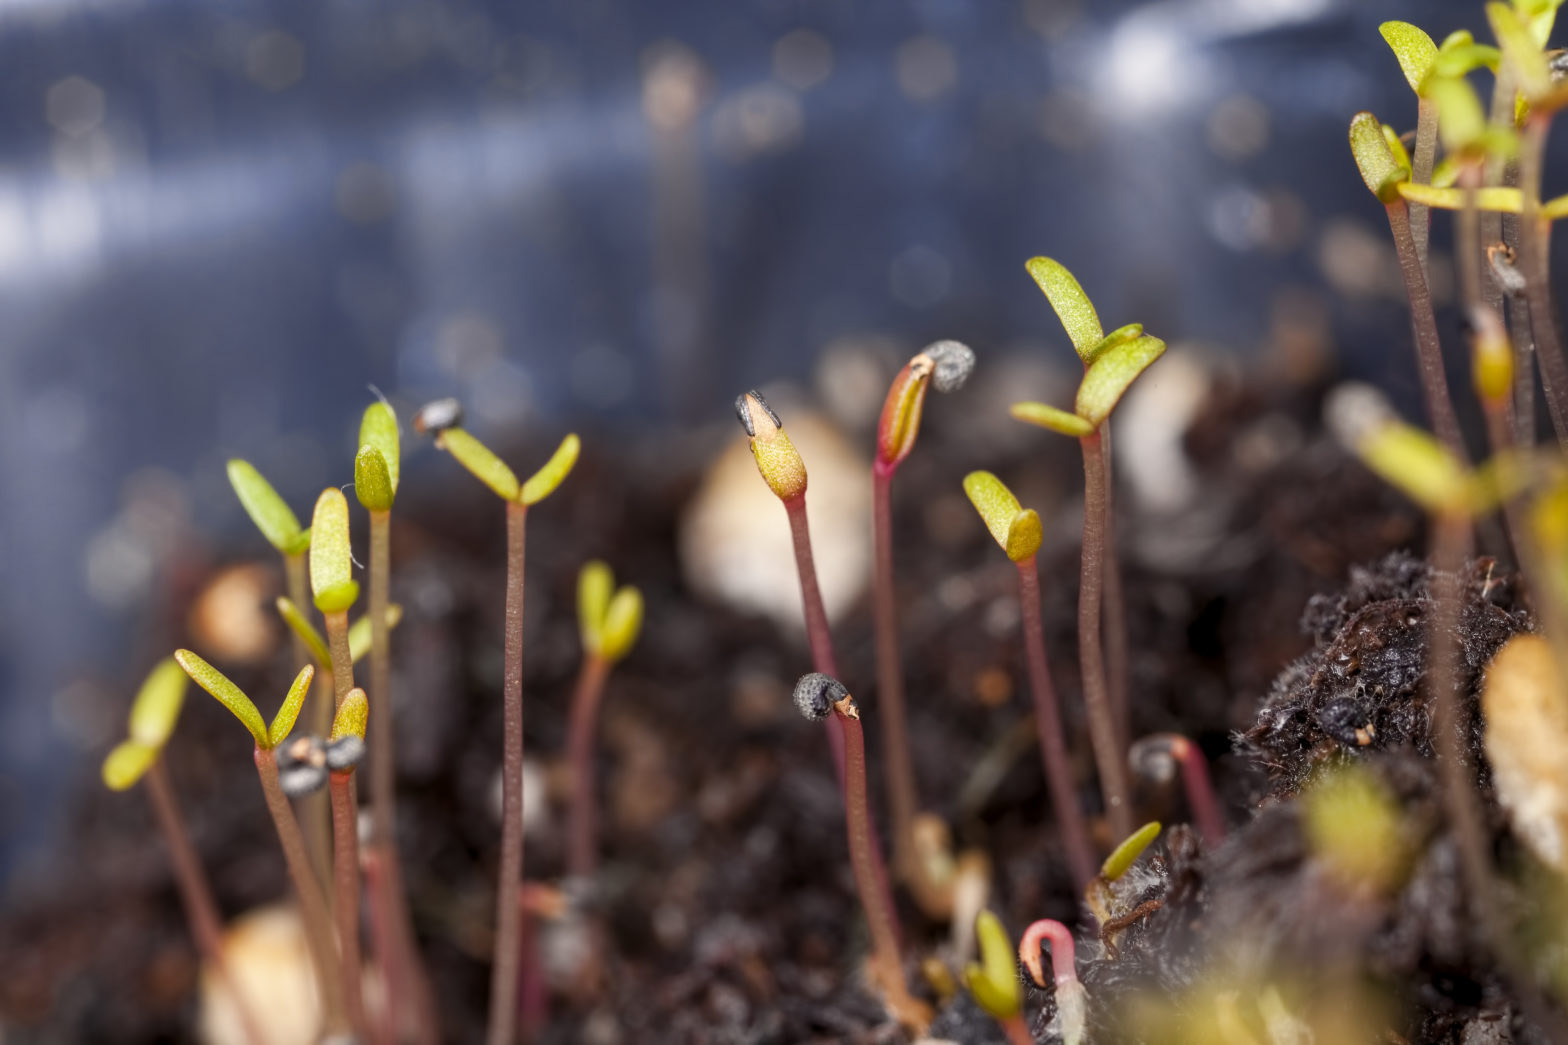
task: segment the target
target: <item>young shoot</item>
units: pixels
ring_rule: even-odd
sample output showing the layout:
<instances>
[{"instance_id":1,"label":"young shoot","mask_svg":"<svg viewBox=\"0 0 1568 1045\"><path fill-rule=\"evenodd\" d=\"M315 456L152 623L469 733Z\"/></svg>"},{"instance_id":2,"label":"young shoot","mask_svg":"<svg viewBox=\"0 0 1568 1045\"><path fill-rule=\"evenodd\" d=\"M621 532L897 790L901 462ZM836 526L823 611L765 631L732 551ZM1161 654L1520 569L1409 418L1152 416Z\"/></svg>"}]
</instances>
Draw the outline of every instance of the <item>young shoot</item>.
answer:
<instances>
[{"instance_id":1,"label":"young shoot","mask_svg":"<svg viewBox=\"0 0 1568 1045\"><path fill-rule=\"evenodd\" d=\"M957 341L945 340L933 343L912 358L895 377L885 400L878 428L877 455L873 465L874 575L874 611L876 638L878 691L886 721L886 786L892 811L895 867L927 915L951 905L938 884L928 879L914 848L913 825L920 806L910 750L897 631L896 592L894 579L890 493L893 476L916 442L928 387L944 393L957 390L965 383L974 366L974 352Z\"/></svg>"},{"instance_id":2,"label":"young shoot","mask_svg":"<svg viewBox=\"0 0 1568 1045\"><path fill-rule=\"evenodd\" d=\"M848 842L853 873L872 939L874 977L890 1010L902 1025L922 1033L932 1018L928 1007L910 994L903 975L895 912L886 890L869 806L863 730L860 713L855 701L841 682L827 675L815 672L800 677L792 696L797 709L807 720L820 721L834 715L842 722L845 745L845 799Z\"/></svg>"},{"instance_id":3,"label":"young shoot","mask_svg":"<svg viewBox=\"0 0 1568 1045\"><path fill-rule=\"evenodd\" d=\"M332 663L335 704L340 704L349 691L354 688L353 663L348 644L348 611L358 598L359 585L352 577L352 558L350 548L348 506L342 491L335 487L327 487L316 502L312 526L313 539L310 551L310 576L315 606L323 614Z\"/></svg>"},{"instance_id":4,"label":"young shoot","mask_svg":"<svg viewBox=\"0 0 1568 1045\"><path fill-rule=\"evenodd\" d=\"M287 596L297 605L304 604L307 590L305 556L310 546L310 531L301 528L296 516L273 487L251 463L235 457L227 462L228 478L242 506L257 528L283 557ZM304 660L305 651L296 641L294 651L296 663Z\"/></svg>"},{"instance_id":5,"label":"young shoot","mask_svg":"<svg viewBox=\"0 0 1568 1045\"><path fill-rule=\"evenodd\" d=\"M1020 942L1018 956L1034 985L1043 989L1046 985L1041 952L1046 943L1050 944L1056 1006L1055 1032L1062 1037L1065 1045L1076 1045L1085 1038L1087 1022L1087 994L1076 974L1074 938L1063 923L1049 919L1042 919L1034 922L1027 928Z\"/></svg>"},{"instance_id":6,"label":"young shoot","mask_svg":"<svg viewBox=\"0 0 1568 1045\"><path fill-rule=\"evenodd\" d=\"M267 806L275 827L300 907L317 979L324 1012L324 1034L348 1034L350 1027L332 920L321 885L311 869L300 828L280 780L276 750L292 731L315 669L307 664L299 673L269 727L252 700L229 679L195 653L181 649L173 657L188 676L222 704L246 727L254 742L253 758Z\"/></svg>"},{"instance_id":7,"label":"young shoot","mask_svg":"<svg viewBox=\"0 0 1568 1045\"><path fill-rule=\"evenodd\" d=\"M1043 534L1039 516L1033 509L1023 509L1014 494L992 473L977 470L964 478L964 490L996 541L1017 567L1026 663L1030 680L1037 736L1054 815L1060 830L1068 866L1079 889L1085 886L1093 875L1094 859L1089 835L1080 809L1059 708L1046 657L1040 609L1037 557Z\"/></svg>"},{"instance_id":8,"label":"young shoot","mask_svg":"<svg viewBox=\"0 0 1568 1045\"><path fill-rule=\"evenodd\" d=\"M1115 887L1160 834L1162 826L1158 821L1147 823L1124 839L1107 858L1085 892L1085 902L1102 927L1112 922L1111 907L1116 898Z\"/></svg>"},{"instance_id":9,"label":"young shoot","mask_svg":"<svg viewBox=\"0 0 1568 1045\"><path fill-rule=\"evenodd\" d=\"M239 992L222 956L221 920L209 881L193 844L162 761L162 753L176 724L189 680L174 658L168 657L155 666L138 691L129 716L127 738L112 750L103 763L102 778L109 789L123 792L142 780L169 853L179 893L196 949L221 982L235 1006L246 1039L254 1045L262 1045L265 1039L251 1003Z\"/></svg>"},{"instance_id":10,"label":"young shoot","mask_svg":"<svg viewBox=\"0 0 1568 1045\"><path fill-rule=\"evenodd\" d=\"M1415 184L1427 184L1431 181L1435 162L1437 139L1437 108L1422 92L1422 87L1438 56L1438 47L1426 32L1408 22L1388 21L1380 25L1380 33L1394 53L1412 91L1416 93L1418 101L1418 114L1411 177ZM1416 256L1424 272L1426 267L1430 229L1430 216L1426 205L1413 203L1408 207L1413 244Z\"/></svg>"},{"instance_id":11,"label":"young shoot","mask_svg":"<svg viewBox=\"0 0 1568 1045\"><path fill-rule=\"evenodd\" d=\"M990 910L983 910L975 917L975 933L981 961L968 963L964 970L964 983L977 1004L1000 1024L1012 1045L1032 1045L1034 1039L1025 1025L1022 1015L1023 994L1013 957L1012 945L1005 928L998 917Z\"/></svg>"},{"instance_id":12,"label":"young shoot","mask_svg":"<svg viewBox=\"0 0 1568 1045\"><path fill-rule=\"evenodd\" d=\"M1180 766L1184 788L1190 812L1205 842L1212 848L1221 844L1225 836L1224 818L1210 778L1206 759L1201 749L1185 737L1178 734L1166 733L1144 737L1133 745L1129 753L1129 763L1137 772L1163 782L1173 777L1175 767Z\"/></svg>"},{"instance_id":13,"label":"young shoot","mask_svg":"<svg viewBox=\"0 0 1568 1045\"><path fill-rule=\"evenodd\" d=\"M522 696L524 589L527 510L553 493L574 468L581 446L576 434L569 434L542 468L524 483L486 446L460 426L461 412L454 401L437 401L420 410L415 421L416 430L436 432L436 446L447 451L503 500L507 509L507 547L502 788L502 844L497 890L497 913L487 1038L489 1045L512 1045L516 1034L521 931L517 889L523 874L522 790L524 710Z\"/></svg>"}]
</instances>

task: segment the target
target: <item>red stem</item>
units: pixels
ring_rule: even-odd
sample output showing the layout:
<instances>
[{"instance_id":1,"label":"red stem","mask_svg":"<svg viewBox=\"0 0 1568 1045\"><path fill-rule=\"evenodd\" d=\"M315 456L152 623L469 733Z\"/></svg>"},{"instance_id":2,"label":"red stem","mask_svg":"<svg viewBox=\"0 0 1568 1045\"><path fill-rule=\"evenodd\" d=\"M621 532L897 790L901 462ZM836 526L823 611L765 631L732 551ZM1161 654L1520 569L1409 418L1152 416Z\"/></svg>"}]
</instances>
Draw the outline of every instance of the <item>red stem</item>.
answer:
<instances>
[{"instance_id":1,"label":"red stem","mask_svg":"<svg viewBox=\"0 0 1568 1045\"><path fill-rule=\"evenodd\" d=\"M502 840L498 878L496 924L487 1040L490 1045L512 1045L516 1035L520 917L518 890L523 870L522 790L523 786L523 712L522 689L525 543L527 507L519 502L507 502L508 552L505 615L504 729L502 792Z\"/></svg>"},{"instance_id":2,"label":"red stem","mask_svg":"<svg viewBox=\"0 0 1568 1045\"><path fill-rule=\"evenodd\" d=\"M1036 1045L1035 1039L1028 1030L1021 1014L1016 1014L998 1021L1005 1032L1011 1045Z\"/></svg>"},{"instance_id":3,"label":"red stem","mask_svg":"<svg viewBox=\"0 0 1568 1045\"><path fill-rule=\"evenodd\" d=\"M1103 520L1105 547L1104 629L1108 678L1109 701L1117 731L1118 747L1125 749L1131 736L1130 711L1130 669L1131 659L1125 600L1116 539L1114 461L1110 424L1108 420L1101 428L1105 481L1105 507Z\"/></svg>"},{"instance_id":4,"label":"red stem","mask_svg":"<svg viewBox=\"0 0 1568 1045\"><path fill-rule=\"evenodd\" d=\"M1109 705L1101 634L1104 569L1104 529L1106 495L1103 444L1098 430L1080 438L1085 474L1085 498L1078 621L1080 665L1086 710L1107 814L1113 836L1122 839L1132 832L1132 814L1126 762Z\"/></svg>"},{"instance_id":5,"label":"red stem","mask_svg":"<svg viewBox=\"0 0 1568 1045\"><path fill-rule=\"evenodd\" d=\"M1386 209L1410 306L1416 356L1426 410L1436 436L1462 461L1468 460L1448 385L1432 301L1423 263L1412 233L1410 211L1402 200L1388 205Z\"/></svg>"},{"instance_id":6,"label":"red stem","mask_svg":"<svg viewBox=\"0 0 1568 1045\"><path fill-rule=\"evenodd\" d=\"M232 1001L245 1038L254 1045L266 1042L252 1008L242 996L224 961L222 951L221 920L207 878L184 826L184 822L163 764L160 758L154 761L144 777L146 788L156 819L169 851L177 885L197 950L220 979Z\"/></svg>"},{"instance_id":7,"label":"red stem","mask_svg":"<svg viewBox=\"0 0 1568 1045\"><path fill-rule=\"evenodd\" d=\"M1190 811L1205 841L1212 847L1222 843L1227 832L1208 769L1206 757L1198 746L1183 736L1171 734L1166 736L1171 755L1182 766L1183 782Z\"/></svg>"},{"instance_id":8,"label":"red stem","mask_svg":"<svg viewBox=\"0 0 1568 1045\"><path fill-rule=\"evenodd\" d=\"M359 933L359 862L357 805L353 772L333 772L328 775L334 839L334 912L337 928L343 983L351 1023L363 1035L367 1029L361 989L362 978Z\"/></svg>"},{"instance_id":9,"label":"red stem","mask_svg":"<svg viewBox=\"0 0 1568 1045\"><path fill-rule=\"evenodd\" d=\"M885 722L886 787L893 816L894 864L906 878L917 873L911 825L920 805L909 745L898 638L891 523L890 485L897 466L879 460L873 465L874 538L875 550L874 602L878 695Z\"/></svg>"},{"instance_id":10,"label":"red stem","mask_svg":"<svg viewBox=\"0 0 1568 1045\"><path fill-rule=\"evenodd\" d=\"M1025 650L1034 703L1036 727L1044 770L1055 816L1067 853L1068 863L1076 885L1080 891L1093 879L1096 869L1090 839L1079 805L1068 756L1058 703L1046 657L1041 616L1036 557L1032 556L1018 563L1021 608L1024 626Z\"/></svg>"},{"instance_id":11,"label":"red stem","mask_svg":"<svg viewBox=\"0 0 1568 1045\"><path fill-rule=\"evenodd\" d=\"M596 718L610 664L605 658L591 653L584 656L572 704L568 746L572 778L569 853L569 870L572 875L586 880L592 876L596 868L597 814L593 751Z\"/></svg>"},{"instance_id":12,"label":"red stem","mask_svg":"<svg viewBox=\"0 0 1568 1045\"><path fill-rule=\"evenodd\" d=\"M1020 941L1019 957L1037 986L1044 987L1044 981L1041 957L1043 945L1048 941L1051 946L1052 969L1054 981L1057 986L1077 980L1075 964L1075 944L1071 931L1059 921L1043 919L1034 922L1028 927Z\"/></svg>"},{"instance_id":13,"label":"red stem","mask_svg":"<svg viewBox=\"0 0 1568 1045\"><path fill-rule=\"evenodd\" d=\"M304 799L301 804L309 854L316 877L325 886L330 879L331 853L331 827L327 795L318 791ZM289 599L305 614L311 605L306 553L284 555L286 585ZM326 686L330 686L330 673L318 670L313 693L307 698L309 731L323 737L330 733L333 707L319 697ZM298 667L313 661L301 637L290 627L292 663Z\"/></svg>"}]
</instances>

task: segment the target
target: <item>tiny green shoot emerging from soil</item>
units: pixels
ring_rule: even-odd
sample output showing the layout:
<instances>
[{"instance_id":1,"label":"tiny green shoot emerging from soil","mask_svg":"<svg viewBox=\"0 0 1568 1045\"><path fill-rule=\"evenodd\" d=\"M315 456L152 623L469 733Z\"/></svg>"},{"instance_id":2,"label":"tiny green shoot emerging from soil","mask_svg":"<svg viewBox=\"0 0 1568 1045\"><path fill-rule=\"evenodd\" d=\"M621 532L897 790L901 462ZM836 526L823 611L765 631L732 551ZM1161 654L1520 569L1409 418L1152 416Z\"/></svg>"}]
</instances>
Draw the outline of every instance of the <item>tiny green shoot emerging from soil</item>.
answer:
<instances>
[{"instance_id":1,"label":"tiny green shoot emerging from soil","mask_svg":"<svg viewBox=\"0 0 1568 1045\"><path fill-rule=\"evenodd\" d=\"M1086 1036L1087 1014L1087 994L1076 974L1074 941L1070 930L1060 922L1041 918L1028 927L1020 941L1018 957L1035 985L1044 989L1046 983L1042 964L1042 949L1046 943L1050 943L1058 1028L1065 1045L1077 1045Z\"/></svg>"},{"instance_id":2,"label":"tiny green shoot emerging from soil","mask_svg":"<svg viewBox=\"0 0 1568 1045\"><path fill-rule=\"evenodd\" d=\"M1025 1025L1022 1015L1023 994L1017 973L1011 941L999 918L989 910L981 910L975 920L975 934L981 961L967 963L963 976L965 985L978 1005L998 1022L1013 1045L1033 1045L1034 1039Z\"/></svg>"}]
</instances>

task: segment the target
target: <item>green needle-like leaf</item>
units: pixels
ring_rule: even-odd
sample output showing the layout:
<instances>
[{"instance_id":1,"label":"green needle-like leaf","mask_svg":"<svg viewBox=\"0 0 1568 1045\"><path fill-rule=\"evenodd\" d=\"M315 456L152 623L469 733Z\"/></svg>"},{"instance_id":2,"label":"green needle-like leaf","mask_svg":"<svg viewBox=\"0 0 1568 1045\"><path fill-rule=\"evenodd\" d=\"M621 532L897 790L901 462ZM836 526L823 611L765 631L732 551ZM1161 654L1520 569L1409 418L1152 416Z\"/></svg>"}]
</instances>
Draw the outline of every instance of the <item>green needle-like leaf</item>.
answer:
<instances>
[{"instance_id":1,"label":"green needle-like leaf","mask_svg":"<svg viewBox=\"0 0 1568 1045\"><path fill-rule=\"evenodd\" d=\"M163 747L175 727L188 683L187 677L172 655L157 664L143 683L134 701L129 718L129 735L132 740L155 749Z\"/></svg>"},{"instance_id":2,"label":"green needle-like leaf","mask_svg":"<svg viewBox=\"0 0 1568 1045\"><path fill-rule=\"evenodd\" d=\"M1037 513L1032 509L1022 509L1016 497L994 474L984 471L974 471L965 477L963 484L966 493L985 523L992 536L1014 562L1021 562L1033 556L1037 552L1043 537L1043 530Z\"/></svg>"},{"instance_id":3,"label":"green needle-like leaf","mask_svg":"<svg viewBox=\"0 0 1568 1045\"><path fill-rule=\"evenodd\" d=\"M609 566L602 561L594 560L585 564L579 573L577 605L581 639L584 649L592 653L598 653L602 650L604 622L614 588L613 574Z\"/></svg>"},{"instance_id":4,"label":"green needle-like leaf","mask_svg":"<svg viewBox=\"0 0 1568 1045\"><path fill-rule=\"evenodd\" d=\"M1385 205L1393 204L1400 199L1399 185L1410 178L1410 168L1398 162L1384 137L1381 123L1372 113L1364 111L1354 115L1349 128L1349 143L1359 171L1369 190Z\"/></svg>"},{"instance_id":5,"label":"green needle-like leaf","mask_svg":"<svg viewBox=\"0 0 1568 1045\"><path fill-rule=\"evenodd\" d=\"M269 747L276 747L286 739L294 726L314 675L315 668L309 664L301 669L286 695L268 730Z\"/></svg>"},{"instance_id":6,"label":"green needle-like leaf","mask_svg":"<svg viewBox=\"0 0 1568 1045\"><path fill-rule=\"evenodd\" d=\"M227 468L229 479L244 509L268 542L285 555L298 554L308 548L308 533L302 531L297 518L267 480L247 461L237 458L229 460Z\"/></svg>"},{"instance_id":7,"label":"green needle-like leaf","mask_svg":"<svg viewBox=\"0 0 1568 1045\"><path fill-rule=\"evenodd\" d=\"M1103 328L1092 303L1072 273L1060 263L1049 257L1035 257L1026 262L1026 268L1047 297L1080 357L1085 363L1089 362L1092 350L1104 337Z\"/></svg>"},{"instance_id":8,"label":"green needle-like leaf","mask_svg":"<svg viewBox=\"0 0 1568 1045\"><path fill-rule=\"evenodd\" d=\"M580 440L576 434L569 434L564 439L550 459L523 484L518 499L525 505L534 505L551 495L570 473L576 463L580 450Z\"/></svg>"},{"instance_id":9,"label":"green needle-like leaf","mask_svg":"<svg viewBox=\"0 0 1568 1045\"><path fill-rule=\"evenodd\" d=\"M363 507L372 512L389 512L394 502L394 488L385 457L377 447L367 444L361 446L356 456L354 472L355 478L354 487L357 498Z\"/></svg>"},{"instance_id":10,"label":"green needle-like leaf","mask_svg":"<svg viewBox=\"0 0 1568 1045\"><path fill-rule=\"evenodd\" d=\"M398 486L400 471L400 449L398 424L396 416L390 405L381 400L366 408L362 417L359 440L362 447L366 445L375 447L383 457L389 476L391 486L394 494Z\"/></svg>"},{"instance_id":11,"label":"green needle-like leaf","mask_svg":"<svg viewBox=\"0 0 1568 1045\"><path fill-rule=\"evenodd\" d=\"M1076 397L1075 413L1097 428L1105 421L1132 382L1167 349L1164 341L1144 334L1132 340L1116 344L1102 352L1089 367L1083 378Z\"/></svg>"},{"instance_id":12,"label":"green needle-like leaf","mask_svg":"<svg viewBox=\"0 0 1568 1045\"><path fill-rule=\"evenodd\" d=\"M1161 832L1160 822L1149 822L1141 827L1120 844L1107 858L1102 865L1100 877L1107 882L1114 882L1124 875Z\"/></svg>"},{"instance_id":13,"label":"green needle-like leaf","mask_svg":"<svg viewBox=\"0 0 1568 1045\"><path fill-rule=\"evenodd\" d=\"M139 781L157 760L161 750L156 746L143 744L133 740L126 740L117 745L105 759L101 771L103 781L111 790L120 791L126 790Z\"/></svg>"},{"instance_id":14,"label":"green needle-like leaf","mask_svg":"<svg viewBox=\"0 0 1568 1045\"><path fill-rule=\"evenodd\" d=\"M609 661L617 662L628 654L638 638L643 617L644 603L640 591L635 587L627 586L619 589L610 602L603 619L600 653Z\"/></svg>"},{"instance_id":15,"label":"green needle-like leaf","mask_svg":"<svg viewBox=\"0 0 1568 1045\"><path fill-rule=\"evenodd\" d=\"M499 496L508 501L517 500L520 484L511 469L487 447L463 428L452 427L441 430L436 439L436 446L446 450L466 468Z\"/></svg>"},{"instance_id":16,"label":"green needle-like leaf","mask_svg":"<svg viewBox=\"0 0 1568 1045\"><path fill-rule=\"evenodd\" d=\"M1387 21L1380 26L1380 32L1393 51L1412 90L1418 93L1438 53L1437 46L1426 32L1409 23L1401 21Z\"/></svg>"},{"instance_id":17,"label":"green needle-like leaf","mask_svg":"<svg viewBox=\"0 0 1568 1045\"><path fill-rule=\"evenodd\" d=\"M317 501L312 524L313 537L310 552L310 578L316 607L324 613L345 611L357 598L358 586L352 577L352 561L350 549L348 505L342 491L335 487L329 487L322 492Z\"/></svg>"},{"instance_id":18,"label":"green needle-like leaf","mask_svg":"<svg viewBox=\"0 0 1568 1045\"><path fill-rule=\"evenodd\" d=\"M1073 438L1079 438L1091 434L1095 429L1094 425L1073 413L1046 404L1035 402L1014 403L1010 410L1011 415L1016 419L1045 428Z\"/></svg>"},{"instance_id":19,"label":"green needle-like leaf","mask_svg":"<svg viewBox=\"0 0 1568 1045\"><path fill-rule=\"evenodd\" d=\"M348 640L352 662L357 663L371 650L373 641L372 618L368 613L352 623L349 629ZM403 610L400 604L388 604L386 612L386 626L388 631L395 629L403 618Z\"/></svg>"},{"instance_id":20,"label":"green needle-like leaf","mask_svg":"<svg viewBox=\"0 0 1568 1045\"><path fill-rule=\"evenodd\" d=\"M1501 53L1498 48L1489 45L1471 42L1441 49L1427 77L1462 77L1482 68L1495 72L1501 62Z\"/></svg>"},{"instance_id":21,"label":"green needle-like leaf","mask_svg":"<svg viewBox=\"0 0 1568 1045\"><path fill-rule=\"evenodd\" d=\"M244 724L259 748L267 749L271 746L267 727L253 701L228 678L192 651L181 649L174 654L175 660L190 678L222 704Z\"/></svg>"},{"instance_id":22,"label":"green needle-like leaf","mask_svg":"<svg viewBox=\"0 0 1568 1045\"><path fill-rule=\"evenodd\" d=\"M324 638L308 619L303 611L287 597L279 596L275 603L278 612L287 625L303 642L317 666L325 670L330 668L331 660L329 648Z\"/></svg>"},{"instance_id":23,"label":"green needle-like leaf","mask_svg":"<svg viewBox=\"0 0 1568 1045\"><path fill-rule=\"evenodd\" d=\"M329 739L334 742L351 735L364 740L367 731L369 707L365 691L360 688L356 688L347 693L339 705L335 714Z\"/></svg>"},{"instance_id":24,"label":"green needle-like leaf","mask_svg":"<svg viewBox=\"0 0 1568 1045\"><path fill-rule=\"evenodd\" d=\"M981 961L966 965L964 976L966 985L980 1006L997 1020L1007 1020L1017 1016L1022 1009L1022 990L1017 971L1016 957L1006 930L997 916L989 910L982 910L976 918L975 933Z\"/></svg>"}]
</instances>

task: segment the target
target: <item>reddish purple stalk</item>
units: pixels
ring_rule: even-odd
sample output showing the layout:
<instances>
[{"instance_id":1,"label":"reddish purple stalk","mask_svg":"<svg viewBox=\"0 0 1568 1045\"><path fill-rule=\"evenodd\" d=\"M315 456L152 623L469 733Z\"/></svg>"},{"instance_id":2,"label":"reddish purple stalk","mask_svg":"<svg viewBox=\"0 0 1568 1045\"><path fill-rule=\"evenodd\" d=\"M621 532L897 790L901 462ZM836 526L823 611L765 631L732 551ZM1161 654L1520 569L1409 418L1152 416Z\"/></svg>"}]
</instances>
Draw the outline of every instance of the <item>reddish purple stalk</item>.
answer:
<instances>
[{"instance_id":1,"label":"reddish purple stalk","mask_svg":"<svg viewBox=\"0 0 1568 1045\"><path fill-rule=\"evenodd\" d=\"M1036 556L1015 563L1019 571L1020 603L1024 626L1025 650L1035 710L1035 720L1043 766L1054 811L1075 883L1080 891L1093 879L1096 869L1090 839L1079 805L1069 762L1059 708L1046 657L1041 617Z\"/></svg>"},{"instance_id":2,"label":"reddish purple stalk","mask_svg":"<svg viewBox=\"0 0 1568 1045\"><path fill-rule=\"evenodd\" d=\"M921 878L913 843L913 822L919 807L917 786L910 754L898 638L892 543L890 485L898 464L877 460L873 466L873 491L875 559L874 598L878 695L886 729L884 752L887 791L893 820L894 864L904 878L911 880Z\"/></svg>"},{"instance_id":3,"label":"reddish purple stalk","mask_svg":"<svg viewBox=\"0 0 1568 1045\"><path fill-rule=\"evenodd\" d=\"M1461 461L1468 460L1446 377L1437 325L1424 264L1412 233L1411 215L1405 203L1401 199L1385 207L1410 305L1417 364L1427 414L1440 441Z\"/></svg>"},{"instance_id":4,"label":"reddish purple stalk","mask_svg":"<svg viewBox=\"0 0 1568 1045\"><path fill-rule=\"evenodd\" d=\"M590 653L584 657L572 703L568 748L573 780L571 804L568 868L572 875L584 879L593 876L596 864L597 809L593 761L594 729L605 680L611 665L604 657Z\"/></svg>"},{"instance_id":5,"label":"reddish purple stalk","mask_svg":"<svg viewBox=\"0 0 1568 1045\"><path fill-rule=\"evenodd\" d=\"M497 911L487 1038L489 1045L513 1045L516 1036L518 975L520 956L520 912L518 892L523 870L522 792L523 788L523 710L522 691L525 543L527 507L519 502L507 502L508 552L505 615L504 719L502 783L502 841L497 890Z\"/></svg>"},{"instance_id":6,"label":"reddish purple stalk","mask_svg":"<svg viewBox=\"0 0 1568 1045\"><path fill-rule=\"evenodd\" d=\"M1184 790L1192 817L1206 843L1212 847L1223 843L1226 833L1223 816L1211 780L1205 756L1198 746L1180 734L1169 733L1152 735L1140 741L1137 747L1148 750L1161 750L1178 763L1181 769Z\"/></svg>"},{"instance_id":7,"label":"reddish purple stalk","mask_svg":"<svg viewBox=\"0 0 1568 1045\"><path fill-rule=\"evenodd\" d=\"M334 915L336 920L343 984L351 1024L363 1035L367 1029L361 987L361 957L360 953L358 816L353 773L334 771L329 774L329 788L332 811L334 843Z\"/></svg>"}]
</instances>

